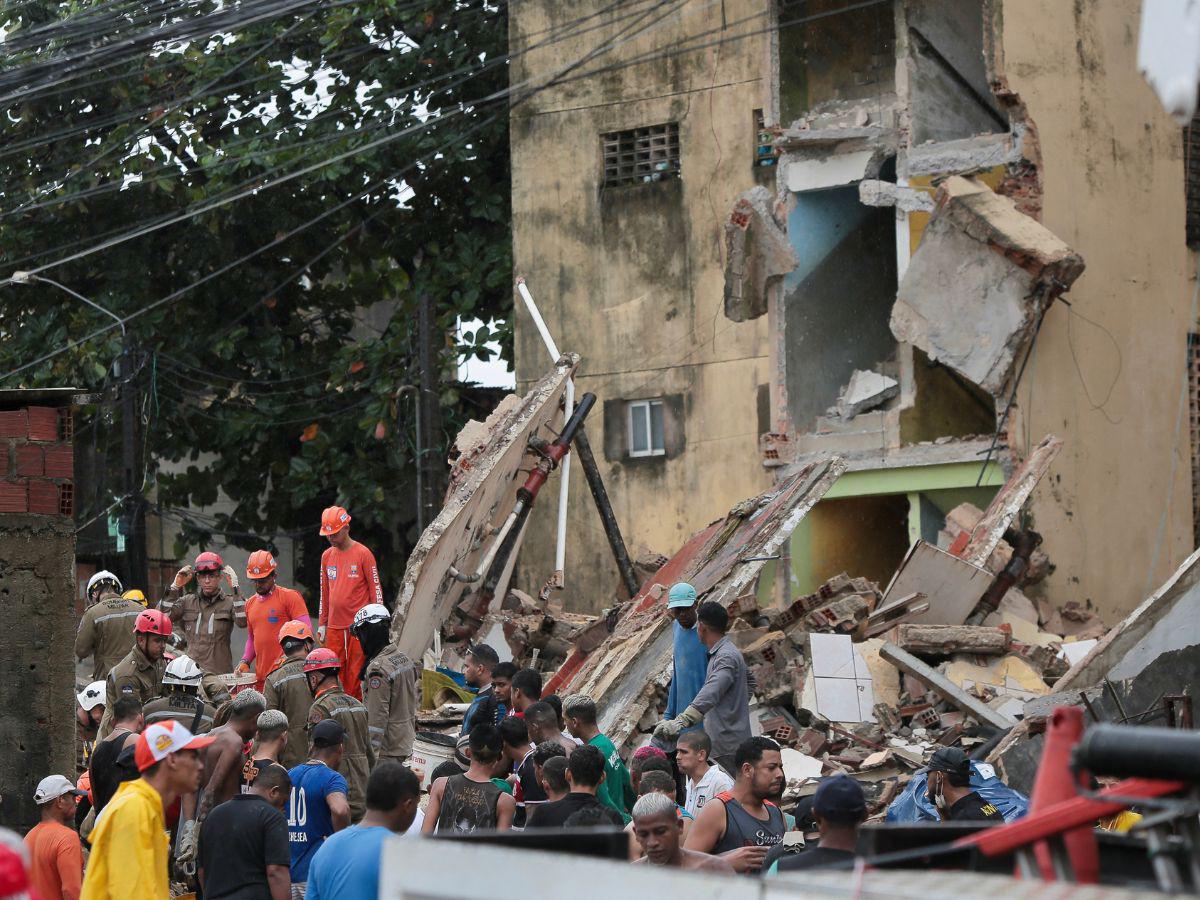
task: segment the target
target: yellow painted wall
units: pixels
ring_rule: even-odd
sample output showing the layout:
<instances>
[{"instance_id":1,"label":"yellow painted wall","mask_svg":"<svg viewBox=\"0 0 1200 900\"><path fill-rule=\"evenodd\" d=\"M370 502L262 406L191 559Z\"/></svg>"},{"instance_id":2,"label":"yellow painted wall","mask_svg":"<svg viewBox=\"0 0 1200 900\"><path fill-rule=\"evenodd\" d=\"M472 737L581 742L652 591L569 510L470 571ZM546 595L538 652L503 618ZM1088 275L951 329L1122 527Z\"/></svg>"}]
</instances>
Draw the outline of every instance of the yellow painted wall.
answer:
<instances>
[{"instance_id":1,"label":"yellow painted wall","mask_svg":"<svg viewBox=\"0 0 1200 900\"><path fill-rule=\"evenodd\" d=\"M1085 256L1087 268L1068 296L1073 308L1057 303L1049 311L1021 390L1015 425L1022 444L1052 431L1067 441L1050 474L1033 496L1034 526L1046 536L1045 548L1058 568L1045 587L1056 602L1093 602L1110 622L1134 606L1181 562L1191 547L1190 471L1186 412L1177 447L1172 444L1186 357L1186 336L1193 285L1184 235L1184 185L1180 128L1168 118L1136 69L1140 0L1078 0L1074 3L1002 0L1002 71L1026 105L1040 137L1045 181L1044 224ZM1150 571L1161 519L1169 503L1169 513L1156 568Z\"/></svg>"},{"instance_id":2,"label":"yellow painted wall","mask_svg":"<svg viewBox=\"0 0 1200 900\"><path fill-rule=\"evenodd\" d=\"M688 0L659 4L627 4L585 22L576 37L518 56L511 75L514 83L554 74L621 33L639 35L598 56L590 68L676 47L690 38L708 45L724 13L731 41L679 56L661 58L562 84L513 107L511 125L515 272L524 275L560 348L582 354L577 394L593 390L601 401L683 394L686 446L678 457L663 461L608 462L604 458L603 419L599 403L587 427L631 554L650 549L670 556L691 533L771 484L757 454L759 386L769 384L767 319L735 325L723 316L723 221L738 194L754 185L754 110L769 107L762 77L767 65L766 34L731 39L766 27L767 0ZM600 133L667 122L680 124L682 178L676 183L619 188L621 196L601 197ZM566 601L572 608L597 610L611 603L618 576L577 463L572 475ZM605 0L519 0L510 6L510 45L519 51L612 4ZM516 584L534 592L552 572L557 475L538 498L521 555ZM548 366L548 358L520 301L516 313L517 382L523 389Z\"/></svg>"}]
</instances>

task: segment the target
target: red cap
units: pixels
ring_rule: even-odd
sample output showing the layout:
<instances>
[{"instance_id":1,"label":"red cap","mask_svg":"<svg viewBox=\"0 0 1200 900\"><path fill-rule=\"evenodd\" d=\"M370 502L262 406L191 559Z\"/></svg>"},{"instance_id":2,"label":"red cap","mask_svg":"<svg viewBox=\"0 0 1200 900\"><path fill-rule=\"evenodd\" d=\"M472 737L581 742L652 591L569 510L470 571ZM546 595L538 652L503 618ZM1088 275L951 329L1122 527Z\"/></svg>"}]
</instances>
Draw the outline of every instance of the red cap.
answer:
<instances>
[{"instance_id":1,"label":"red cap","mask_svg":"<svg viewBox=\"0 0 1200 900\"><path fill-rule=\"evenodd\" d=\"M213 736L194 736L187 728L171 719L148 725L136 741L134 756L138 771L144 771L173 753L188 750L197 750L205 748L215 741Z\"/></svg>"},{"instance_id":2,"label":"red cap","mask_svg":"<svg viewBox=\"0 0 1200 900\"><path fill-rule=\"evenodd\" d=\"M0 844L0 897L8 897L27 896L30 889L30 883L23 859L19 853L7 846Z\"/></svg>"}]
</instances>

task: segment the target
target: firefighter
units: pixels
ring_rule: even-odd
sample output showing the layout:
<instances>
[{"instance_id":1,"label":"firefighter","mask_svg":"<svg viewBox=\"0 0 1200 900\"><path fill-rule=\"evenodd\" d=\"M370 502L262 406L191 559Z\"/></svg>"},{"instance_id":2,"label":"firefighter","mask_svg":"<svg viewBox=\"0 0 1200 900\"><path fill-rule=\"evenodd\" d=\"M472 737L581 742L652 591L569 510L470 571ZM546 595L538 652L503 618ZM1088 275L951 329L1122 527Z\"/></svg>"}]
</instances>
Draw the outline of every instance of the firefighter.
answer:
<instances>
[{"instance_id":1,"label":"firefighter","mask_svg":"<svg viewBox=\"0 0 1200 900\"><path fill-rule=\"evenodd\" d=\"M318 640L324 646L335 651L341 660L342 678L346 691L353 696L361 698L359 675L364 663L360 648L350 635L349 629L358 610L371 603L382 604L382 590L376 560L369 549L350 537L350 514L343 508L335 506L323 510L319 532L329 540L330 547L324 551L321 562Z\"/></svg>"},{"instance_id":2,"label":"firefighter","mask_svg":"<svg viewBox=\"0 0 1200 900\"><path fill-rule=\"evenodd\" d=\"M240 595L238 579L232 567L226 566L218 554L204 551L196 557L194 566L185 566L177 573L167 594L159 606L186 635L191 657L207 675L229 674L233 669L231 638L233 627L246 627L244 600ZM182 594L183 589L194 577L198 586L194 592ZM220 583L222 572L233 594L224 594Z\"/></svg>"},{"instance_id":3,"label":"firefighter","mask_svg":"<svg viewBox=\"0 0 1200 900\"><path fill-rule=\"evenodd\" d=\"M302 668L313 700L308 718L308 730L324 719L336 719L346 732L344 754L337 768L348 783L352 822L357 823L365 813L365 794L368 775L375 762L375 757L368 734L367 711L363 704L345 691L339 679L340 663L337 654L327 648L317 648L307 655Z\"/></svg>"},{"instance_id":4,"label":"firefighter","mask_svg":"<svg viewBox=\"0 0 1200 900\"><path fill-rule=\"evenodd\" d=\"M377 758L402 763L411 755L416 728L416 717L419 704L418 670L411 660L393 643L389 643L391 616L382 604L370 604L356 613L351 631L360 644L367 662L361 673L371 744Z\"/></svg>"},{"instance_id":5,"label":"firefighter","mask_svg":"<svg viewBox=\"0 0 1200 900\"><path fill-rule=\"evenodd\" d=\"M144 722L148 725L170 719L185 727L194 734L204 734L211 730L217 709L200 698L200 688L203 672L193 660L186 656L179 656L167 664L162 681L162 693L143 707Z\"/></svg>"},{"instance_id":6,"label":"firefighter","mask_svg":"<svg viewBox=\"0 0 1200 900\"><path fill-rule=\"evenodd\" d=\"M308 757L308 739L307 723L313 700L303 669L305 658L313 648L314 638L311 627L302 621L294 620L285 623L279 630L279 643L284 655L265 676L263 693L268 703L268 708L280 710L289 718L288 741L281 754L280 762L289 769L304 762ZM266 648L260 649L265 659Z\"/></svg>"},{"instance_id":7,"label":"firefighter","mask_svg":"<svg viewBox=\"0 0 1200 900\"><path fill-rule=\"evenodd\" d=\"M75 642L75 654L78 660L93 657L93 680L102 680L133 646L132 623L144 608L134 601L125 599L121 596L122 585L116 575L107 571L100 571L91 576L87 584L86 593L91 606L85 612L80 621Z\"/></svg>"},{"instance_id":8,"label":"firefighter","mask_svg":"<svg viewBox=\"0 0 1200 900\"><path fill-rule=\"evenodd\" d=\"M305 601L299 592L276 584L276 561L268 550L259 550L251 553L247 563L246 575L253 583L256 591L245 600L245 613L247 624L247 635L244 653L236 669L239 674L249 672L252 661L256 678L255 686L260 692L264 690L265 679L276 661L276 649L279 645L279 632L284 624L294 620L303 622L311 627L311 621Z\"/></svg>"},{"instance_id":9,"label":"firefighter","mask_svg":"<svg viewBox=\"0 0 1200 900\"><path fill-rule=\"evenodd\" d=\"M111 731L113 706L119 697L134 697L144 705L160 694L166 661L164 654L172 629L171 620L159 610L144 610L137 616L134 626L134 647L109 673L106 684L105 713L97 737L101 739Z\"/></svg>"}]
</instances>

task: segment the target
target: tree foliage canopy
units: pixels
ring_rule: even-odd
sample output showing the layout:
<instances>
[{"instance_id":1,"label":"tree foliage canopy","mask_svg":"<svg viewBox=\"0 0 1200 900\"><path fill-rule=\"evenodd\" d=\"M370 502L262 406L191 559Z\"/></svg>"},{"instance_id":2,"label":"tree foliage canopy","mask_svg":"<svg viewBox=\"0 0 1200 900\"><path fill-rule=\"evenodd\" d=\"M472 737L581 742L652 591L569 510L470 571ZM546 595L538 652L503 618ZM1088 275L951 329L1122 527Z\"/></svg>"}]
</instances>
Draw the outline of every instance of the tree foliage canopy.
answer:
<instances>
[{"instance_id":1,"label":"tree foliage canopy","mask_svg":"<svg viewBox=\"0 0 1200 900\"><path fill-rule=\"evenodd\" d=\"M215 532L248 549L285 533L313 539L320 507L336 502L353 510L357 535L373 543L386 573L397 578L412 539L413 401L397 392L415 381L415 309L421 291L434 297L439 330L445 430L431 442L441 456L463 413L452 370L461 353L487 356L488 330L454 337L457 319L506 319L511 302L505 4L496 0L363 0L355 2L145 0L61 3L19 0L0 10L8 51L0 72L0 243L6 275L21 269L56 281L124 318L134 340L148 484L166 514L183 520L188 539L200 541ZM37 277L0 286L0 372L9 372L111 323L105 316ZM67 384L112 392L122 341L115 327L6 380L5 387ZM107 405L79 424L101 448L119 446L119 411ZM80 519L96 513L119 494L119 478L80 506ZM206 519L185 512L214 502L220 490L235 503L233 513ZM108 240L105 249L69 259Z\"/></svg>"}]
</instances>

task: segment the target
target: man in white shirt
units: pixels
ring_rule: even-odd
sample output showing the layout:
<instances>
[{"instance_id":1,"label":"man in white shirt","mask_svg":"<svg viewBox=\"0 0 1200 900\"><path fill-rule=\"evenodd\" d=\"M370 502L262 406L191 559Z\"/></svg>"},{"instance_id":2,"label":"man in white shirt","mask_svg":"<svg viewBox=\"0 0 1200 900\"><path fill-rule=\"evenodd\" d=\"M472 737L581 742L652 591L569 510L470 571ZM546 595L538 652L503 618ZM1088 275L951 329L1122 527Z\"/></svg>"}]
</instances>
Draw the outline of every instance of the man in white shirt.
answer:
<instances>
[{"instance_id":1,"label":"man in white shirt","mask_svg":"<svg viewBox=\"0 0 1200 900\"><path fill-rule=\"evenodd\" d=\"M676 763L679 769L687 777L685 809L691 816L696 816L708 800L720 793L733 789L733 779L717 764L708 760L712 745L709 736L701 729L681 733L678 737Z\"/></svg>"}]
</instances>

